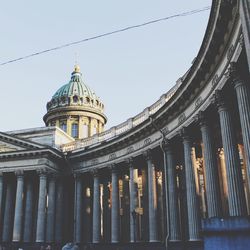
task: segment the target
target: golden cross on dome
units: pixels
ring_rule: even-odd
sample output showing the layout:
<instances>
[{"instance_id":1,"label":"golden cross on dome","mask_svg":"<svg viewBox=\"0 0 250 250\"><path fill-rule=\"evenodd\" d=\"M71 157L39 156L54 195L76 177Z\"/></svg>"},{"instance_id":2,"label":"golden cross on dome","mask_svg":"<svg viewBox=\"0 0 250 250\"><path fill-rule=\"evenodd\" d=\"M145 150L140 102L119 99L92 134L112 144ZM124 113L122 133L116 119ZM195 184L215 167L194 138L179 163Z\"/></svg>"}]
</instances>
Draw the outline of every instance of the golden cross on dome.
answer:
<instances>
[{"instance_id":1,"label":"golden cross on dome","mask_svg":"<svg viewBox=\"0 0 250 250\"><path fill-rule=\"evenodd\" d=\"M77 58L77 53L75 53L75 61L74 72L79 73L80 73L80 66L78 65Z\"/></svg>"}]
</instances>

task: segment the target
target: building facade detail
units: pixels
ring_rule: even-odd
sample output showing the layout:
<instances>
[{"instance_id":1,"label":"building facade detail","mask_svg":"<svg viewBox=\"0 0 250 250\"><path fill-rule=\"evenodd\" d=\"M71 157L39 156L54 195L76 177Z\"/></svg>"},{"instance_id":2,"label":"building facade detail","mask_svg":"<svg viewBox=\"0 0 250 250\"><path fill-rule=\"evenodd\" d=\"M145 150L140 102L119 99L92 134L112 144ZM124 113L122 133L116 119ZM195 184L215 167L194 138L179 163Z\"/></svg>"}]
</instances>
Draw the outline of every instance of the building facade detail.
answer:
<instances>
[{"instance_id":1,"label":"building facade detail","mask_svg":"<svg viewBox=\"0 0 250 250\"><path fill-rule=\"evenodd\" d=\"M249 47L249 1L230 1L214 0L205 36L199 52L190 69L180 78L172 89L155 103L136 116L113 128L103 131L106 120L102 102L83 82L79 67L76 66L69 83L59 89L48 104L44 121L48 127L35 130L0 133L0 240L2 244L13 244L38 247L44 244L50 244L60 248L66 242L72 241L87 249L105 249L115 247L138 249L145 246L149 249L195 249L234 249L235 244L245 250L250 244L250 144ZM62 144L52 141L59 136ZM40 138L41 134L46 135L46 139Z\"/></svg>"}]
</instances>

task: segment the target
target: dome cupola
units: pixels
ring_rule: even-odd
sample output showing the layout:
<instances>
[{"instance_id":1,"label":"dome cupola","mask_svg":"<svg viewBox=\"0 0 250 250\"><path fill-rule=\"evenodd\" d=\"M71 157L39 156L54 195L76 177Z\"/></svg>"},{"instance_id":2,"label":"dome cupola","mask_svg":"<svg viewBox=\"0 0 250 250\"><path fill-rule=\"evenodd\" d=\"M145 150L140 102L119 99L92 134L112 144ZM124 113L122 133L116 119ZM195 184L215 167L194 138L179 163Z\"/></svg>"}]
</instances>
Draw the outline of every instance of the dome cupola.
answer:
<instances>
[{"instance_id":1,"label":"dome cupola","mask_svg":"<svg viewBox=\"0 0 250 250\"><path fill-rule=\"evenodd\" d=\"M72 72L70 81L66 84L59 88L53 96L51 100L47 104L47 112L43 118L46 126L57 126L64 130L68 134L77 139L85 138L94 134L102 132L107 121L107 119L104 113L104 106L99 97L84 83L80 69L79 65L75 65L74 71Z\"/></svg>"}]
</instances>

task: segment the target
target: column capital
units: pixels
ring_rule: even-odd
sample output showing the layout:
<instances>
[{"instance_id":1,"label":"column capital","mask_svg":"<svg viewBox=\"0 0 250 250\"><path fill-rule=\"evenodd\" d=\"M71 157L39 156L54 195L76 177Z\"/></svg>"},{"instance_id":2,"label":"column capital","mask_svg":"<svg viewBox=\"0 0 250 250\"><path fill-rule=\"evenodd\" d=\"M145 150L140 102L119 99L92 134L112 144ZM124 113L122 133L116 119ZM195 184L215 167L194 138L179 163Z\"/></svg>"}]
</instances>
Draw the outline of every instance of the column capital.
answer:
<instances>
[{"instance_id":1,"label":"column capital","mask_svg":"<svg viewBox=\"0 0 250 250\"><path fill-rule=\"evenodd\" d=\"M218 110L220 112L222 110L228 109L227 108L226 102L221 90L216 90L211 100L212 102Z\"/></svg>"},{"instance_id":2,"label":"column capital","mask_svg":"<svg viewBox=\"0 0 250 250\"><path fill-rule=\"evenodd\" d=\"M99 175L99 169L97 168L93 169L92 170L91 168L90 173L93 177L98 177Z\"/></svg>"},{"instance_id":3,"label":"column capital","mask_svg":"<svg viewBox=\"0 0 250 250\"><path fill-rule=\"evenodd\" d=\"M200 127L207 126L208 124L207 116L206 115L204 111L199 111L195 118L195 119L199 125Z\"/></svg>"},{"instance_id":4,"label":"column capital","mask_svg":"<svg viewBox=\"0 0 250 250\"><path fill-rule=\"evenodd\" d=\"M165 152L170 150L171 148L171 144L170 140L164 138L161 143L162 148L164 151Z\"/></svg>"},{"instance_id":5,"label":"column capital","mask_svg":"<svg viewBox=\"0 0 250 250\"><path fill-rule=\"evenodd\" d=\"M153 159L152 151L153 150L149 149L143 152L143 156L146 160L147 161L152 161Z\"/></svg>"},{"instance_id":6,"label":"column capital","mask_svg":"<svg viewBox=\"0 0 250 250\"><path fill-rule=\"evenodd\" d=\"M228 76L231 81L232 81L232 86L233 84L234 88L237 88L237 86L243 84L243 82L240 75L240 71L239 68L238 63L234 62L232 62L229 64L228 71Z\"/></svg>"},{"instance_id":7,"label":"column capital","mask_svg":"<svg viewBox=\"0 0 250 250\"><path fill-rule=\"evenodd\" d=\"M178 133L180 137L181 137L183 141L190 141L190 137L188 128L186 127L182 127L179 131Z\"/></svg>"},{"instance_id":8,"label":"column capital","mask_svg":"<svg viewBox=\"0 0 250 250\"><path fill-rule=\"evenodd\" d=\"M130 157L126 159L125 162L130 168L133 168L134 163L134 159L131 157Z\"/></svg>"},{"instance_id":9,"label":"column capital","mask_svg":"<svg viewBox=\"0 0 250 250\"><path fill-rule=\"evenodd\" d=\"M59 174L55 172L48 172L48 177L51 179L55 179L56 180L59 176Z\"/></svg>"},{"instance_id":10,"label":"column capital","mask_svg":"<svg viewBox=\"0 0 250 250\"><path fill-rule=\"evenodd\" d=\"M39 169L36 171L40 178L41 177L47 177L48 171L45 169L41 169L43 168Z\"/></svg>"},{"instance_id":11,"label":"column capital","mask_svg":"<svg viewBox=\"0 0 250 250\"><path fill-rule=\"evenodd\" d=\"M108 168L112 173L117 172L118 172L118 168L117 164L110 164L108 167Z\"/></svg>"},{"instance_id":12,"label":"column capital","mask_svg":"<svg viewBox=\"0 0 250 250\"><path fill-rule=\"evenodd\" d=\"M82 174L80 173L74 173L73 176L75 180L81 179L82 178Z\"/></svg>"},{"instance_id":13,"label":"column capital","mask_svg":"<svg viewBox=\"0 0 250 250\"><path fill-rule=\"evenodd\" d=\"M17 170L14 172L18 179L18 177L23 177L24 173L24 171L22 170Z\"/></svg>"}]
</instances>

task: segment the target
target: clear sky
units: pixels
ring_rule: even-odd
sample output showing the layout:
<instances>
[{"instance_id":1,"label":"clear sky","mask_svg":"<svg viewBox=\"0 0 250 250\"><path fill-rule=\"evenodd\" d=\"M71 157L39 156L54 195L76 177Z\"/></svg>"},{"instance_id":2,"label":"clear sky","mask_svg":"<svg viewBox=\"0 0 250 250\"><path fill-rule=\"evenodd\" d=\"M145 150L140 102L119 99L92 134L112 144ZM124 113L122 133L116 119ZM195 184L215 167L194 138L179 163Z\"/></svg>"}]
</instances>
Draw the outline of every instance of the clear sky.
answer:
<instances>
[{"instance_id":1,"label":"clear sky","mask_svg":"<svg viewBox=\"0 0 250 250\"><path fill-rule=\"evenodd\" d=\"M59 87L68 82L75 63L75 55L77 52L77 60L81 68L85 82L104 101L108 122L106 129L114 126L141 112L145 108L158 100L161 95L169 90L175 83L190 67L199 50L205 31L209 15L209 10L190 16L176 18L159 23L81 44L0 67L0 108L1 116L0 131L5 131L44 126L42 118L46 111L46 104ZM0 32L1 36L0 63L12 59L52 47L136 24L211 5L211 0L191 0L187 1L179 0L172 1L162 0L131 0L121 1L113 0L99 1L95 0L89 1L78 0L72 1L59 0L47 1L22 0L24 1L2 1L0 8Z\"/></svg>"}]
</instances>

